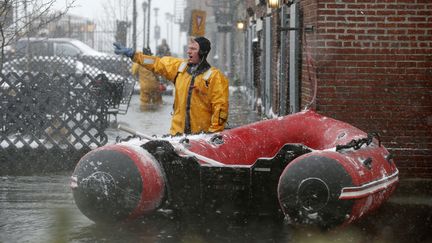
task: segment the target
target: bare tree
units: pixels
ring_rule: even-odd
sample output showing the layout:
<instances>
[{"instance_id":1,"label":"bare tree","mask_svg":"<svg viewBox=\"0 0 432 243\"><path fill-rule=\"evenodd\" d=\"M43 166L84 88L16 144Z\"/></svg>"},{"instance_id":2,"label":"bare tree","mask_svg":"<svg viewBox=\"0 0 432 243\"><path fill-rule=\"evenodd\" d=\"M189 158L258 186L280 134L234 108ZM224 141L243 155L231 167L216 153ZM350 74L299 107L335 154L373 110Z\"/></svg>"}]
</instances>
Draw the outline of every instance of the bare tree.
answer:
<instances>
[{"instance_id":1,"label":"bare tree","mask_svg":"<svg viewBox=\"0 0 432 243\"><path fill-rule=\"evenodd\" d=\"M2 70L5 54L5 47L13 43L18 39L26 36L28 37L32 34L43 28L48 24L58 19L67 13L68 10L73 7L76 0L72 0L66 1L64 9L54 11L53 6L56 0L0 0L0 71Z\"/></svg>"},{"instance_id":2,"label":"bare tree","mask_svg":"<svg viewBox=\"0 0 432 243\"><path fill-rule=\"evenodd\" d=\"M106 32L112 31L114 34L117 29L117 21L122 21L129 22L132 12L132 1L128 0L107 0L102 4L103 8L104 17L103 15L102 19L98 22L103 23L101 27ZM108 46L112 46L113 40L110 39L107 44Z\"/></svg>"}]
</instances>

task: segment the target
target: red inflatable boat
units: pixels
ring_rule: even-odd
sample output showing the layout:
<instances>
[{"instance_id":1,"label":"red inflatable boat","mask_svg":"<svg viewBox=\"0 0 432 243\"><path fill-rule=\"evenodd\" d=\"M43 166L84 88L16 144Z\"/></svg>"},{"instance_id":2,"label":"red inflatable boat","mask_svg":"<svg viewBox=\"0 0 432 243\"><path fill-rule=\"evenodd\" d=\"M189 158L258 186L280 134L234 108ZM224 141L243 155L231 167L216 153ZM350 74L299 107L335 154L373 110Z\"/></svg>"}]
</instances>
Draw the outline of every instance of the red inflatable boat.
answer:
<instances>
[{"instance_id":1,"label":"red inflatable boat","mask_svg":"<svg viewBox=\"0 0 432 243\"><path fill-rule=\"evenodd\" d=\"M395 190L398 180L398 171L390 154L380 143L379 137L364 132L346 123L322 116L310 110L279 118L262 121L217 133L158 139L140 134L135 138L99 148L88 153L79 162L72 176L71 186L77 206L86 216L95 221L121 221L155 213L159 210L169 209L180 214L189 213L227 217L271 216L277 218L287 218L291 222L313 224L326 227L348 224L380 206Z\"/></svg>"}]
</instances>

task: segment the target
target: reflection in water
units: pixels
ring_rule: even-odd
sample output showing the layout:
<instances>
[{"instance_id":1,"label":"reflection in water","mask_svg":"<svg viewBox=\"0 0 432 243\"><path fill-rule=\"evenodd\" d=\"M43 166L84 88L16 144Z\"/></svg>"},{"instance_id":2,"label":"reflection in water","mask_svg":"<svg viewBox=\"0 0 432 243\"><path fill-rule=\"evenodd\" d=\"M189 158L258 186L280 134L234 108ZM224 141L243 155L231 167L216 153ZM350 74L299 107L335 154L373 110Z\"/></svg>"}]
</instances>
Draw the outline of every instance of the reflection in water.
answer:
<instances>
[{"instance_id":1,"label":"reflection in water","mask_svg":"<svg viewBox=\"0 0 432 243\"><path fill-rule=\"evenodd\" d=\"M74 241L87 242L91 242L95 240L106 240L110 242L119 242L125 240L129 242L270 242L275 241L290 242L289 227L283 224L274 222L270 220L262 220L239 224L239 223L224 221L209 221L198 218L179 219L163 216L157 216L150 218L142 219L132 223L116 225L98 225L94 224L83 228L75 234L71 234L69 240Z\"/></svg>"},{"instance_id":2,"label":"reflection in water","mask_svg":"<svg viewBox=\"0 0 432 243\"><path fill-rule=\"evenodd\" d=\"M1 220L0 235L0 242L42 242L50 240L52 236L53 227L57 227L61 214L65 215L64 218L70 221L70 225L83 224L90 224L92 222L81 216L78 210L75 206L71 192L69 188L69 176L62 174L56 175L34 176L5 176L0 178L1 183L0 190L0 216Z\"/></svg>"},{"instance_id":3,"label":"reflection in water","mask_svg":"<svg viewBox=\"0 0 432 243\"><path fill-rule=\"evenodd\" d=\"M140 219L134 222L112 225L96 225L79 212L74 203L69 185L69 174L60 174L41 176L21 176L1 177L0 196L0 242L152 242L323 242L428 242L432 241L431 232L431 211L432 205L422 205L403 204L390 200L374 214L366 217L359 222L351 226L325 231L311 227L289 225L264 218L252 219L246 221L236 222L220 219L207 220L194 216L189 216L181 219L174 217L170 214L162 214Z\"/></svg>"}]
</instances>

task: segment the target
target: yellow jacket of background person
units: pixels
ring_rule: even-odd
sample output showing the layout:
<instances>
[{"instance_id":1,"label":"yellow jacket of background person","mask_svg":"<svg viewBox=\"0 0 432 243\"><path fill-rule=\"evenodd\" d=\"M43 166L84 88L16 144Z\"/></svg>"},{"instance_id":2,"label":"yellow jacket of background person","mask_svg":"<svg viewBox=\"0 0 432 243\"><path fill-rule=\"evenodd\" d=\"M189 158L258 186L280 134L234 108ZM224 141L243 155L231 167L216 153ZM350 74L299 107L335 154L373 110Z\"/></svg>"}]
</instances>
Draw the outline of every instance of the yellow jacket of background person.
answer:
<instances>
[{"instance_id":1,"label":"yellow jacket of background person","mask_svg":"<svg viewBox=\"0 0 432 243\"><path fill-rule=\"evenodd\" d=\"M131 70L132 75L137 75L138 73L140 85L140 97L141 105L156 104L162 104L162 99L159 88L159 82L155 75L149 70L137 63L133 63Z\"/></svg>"},{"instance_id":2,"label":"yellow jacket of background person","mask_svg":"<svg viewBox=\"0 0 432 243\"><path fill-rule=\"evenodd\" d=\"M228 85L228 79L217 69L213 67L203 73L197 75L194 79L190 99L190 109L187 108L189 89L193 77L187 70L189 67L186 60L172 57L158 57L145 55L142 53L138 52L133 56L133 61L138 63L158 74L173 82L175 86L174 108L170 132L173 135L185 133L186 118L190 116L190 127L191 133L210 132L217 132L223 130L228 117L228 98L229 94Z\"/></svg>"}]
</instances>

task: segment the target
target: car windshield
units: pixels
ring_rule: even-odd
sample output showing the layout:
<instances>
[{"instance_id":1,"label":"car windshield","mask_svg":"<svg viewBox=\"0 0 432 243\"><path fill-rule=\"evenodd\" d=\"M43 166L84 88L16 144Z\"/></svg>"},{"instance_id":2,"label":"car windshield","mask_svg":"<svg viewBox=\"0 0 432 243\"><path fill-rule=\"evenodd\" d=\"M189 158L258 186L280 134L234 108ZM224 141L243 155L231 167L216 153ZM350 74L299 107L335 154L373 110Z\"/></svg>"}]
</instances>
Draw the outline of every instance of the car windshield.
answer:
<instances>
[{"instance_id":1,"label":"car windshield","mask_svg":"<svg viewBox=\"0 0 432 243\"><path fill-rule=\"evenodd\" d=\"M71 42L81 50L84 55L104 55L104 53L99 52L94 50L94 49L82 42L78 40L72 40Z\"/></svg>"}]
</instances>

